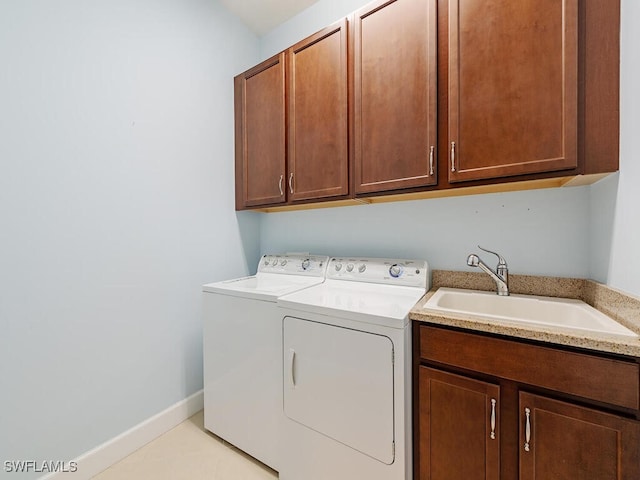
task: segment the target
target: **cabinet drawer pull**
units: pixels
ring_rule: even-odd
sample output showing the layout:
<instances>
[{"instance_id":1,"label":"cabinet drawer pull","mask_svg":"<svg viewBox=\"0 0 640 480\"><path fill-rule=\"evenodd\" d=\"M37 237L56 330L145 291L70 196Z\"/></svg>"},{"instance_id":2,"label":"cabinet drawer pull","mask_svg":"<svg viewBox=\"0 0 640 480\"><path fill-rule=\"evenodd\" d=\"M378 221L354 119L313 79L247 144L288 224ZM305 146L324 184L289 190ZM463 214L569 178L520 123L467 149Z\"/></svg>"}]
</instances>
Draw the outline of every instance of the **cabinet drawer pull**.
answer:
<instances>
[{"instance_id":1,"label":"cabinet drawer pull","mask_svg":"<svg viewBox=\"0 0 640 480\"><path fill-rule=\"evenodd\" d=\"M490 421L491 429L490 438L495 441L496 436L495 432L496 422L496 406L497 402L495 399L491 399L491 414Z\"/></svg>"},{"instance_id":2,"label":"cabinet drawer pull","mask_svg":"<svg viewBox=\"0 0 640 480\"><path fill-rule=\"evenodd\" d=\"M293 178L294 174L292 172L289 177L289 189L291 194L295 193L294 192L293 187Z\"/></svg>"},{"instance_id":3,"label":"cabinet drawer pull","mask_svg":"<svg viewBox=\"0 0 640 480\"><path fill-rule=\"evenodd\" d=\"M451 171L452 173L456 172L455 162L456 160L456 146L455 142L451 142Z\"/></svg>"},{"instance_id":4,"label":"cabinet drawer pull","mask_svg":"<svg viewBox=\"0 0 640 480\"><path fill-rule=\"evenodd\" d=\"M531 411L529 408L525 408L526 423L525 424L525 439L524 450L527 452L531 451L530 450L531 428L531 424L530 415Z\"/></svg>"},{"instance_id":5,"label":"cabinet drawer pull","mask_svg":"<svg viewBox=\"0 0 640 480\"><path fill-rule=\"evenodd\" d=\"M433 176L434 174L434 154L435 148L434 146L430 146L429 161L429 176Z\"/></svg>"},{"instance_id":6,"label":"cabinet drawer pull","mask_svg":"<svg viewBox=\"0 0 640 480\"><path fill-rule=\"evenodd\" d=\"M284 175L280 175L278 187L279 188L280 196L283 196L284 194L282 187Z\"/></svg>"}]
</instances>

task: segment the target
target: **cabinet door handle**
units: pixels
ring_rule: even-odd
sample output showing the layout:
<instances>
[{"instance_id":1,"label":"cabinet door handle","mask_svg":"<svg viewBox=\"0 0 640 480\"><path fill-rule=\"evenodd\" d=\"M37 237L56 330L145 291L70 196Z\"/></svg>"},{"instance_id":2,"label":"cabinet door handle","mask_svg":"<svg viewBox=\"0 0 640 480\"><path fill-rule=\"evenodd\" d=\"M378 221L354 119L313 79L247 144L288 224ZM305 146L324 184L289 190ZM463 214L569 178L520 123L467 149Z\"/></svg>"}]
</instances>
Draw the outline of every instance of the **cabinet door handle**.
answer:
<instances>
[{"instance_id":1,"label":"cabinet door handle","mask_svg":"<svg viewBox=\"0 0 640 480\"><path fill-rule=\"evenodd\" d=\"M295 362L295 351L294 349L290 348L288 353L289 355L289 365L290 383L292 387L296 387L295 380L294 368Z\"/></svg>"},{"instance_id":2,"label":"cabinet door handle","mask_svg":"<svg viewBox=\"0 0 640 480\"><path fill-rule=\"evenodd\" d=\"M284 175L280 175L278 187L279 188L280 196L283 196L284 194L282 187Z\"/></svg>"},{"instance_id":3,"label":"cabinet door handle","mask_svg":"<svg viewBox=\"0 0 640 480\"><path fill-rule=\"evenodd\" d=\"M455 142L451 142L451 171L452 173L456 172L455 162L456 160L456 146Z\"/></svg>"},{"instance_id":4,"label":"cabinet door handle","mask_svg":"<svg viewBox=\"0 0 640 480\"><path fill-rule=\"evenodd\" d=\"M434 154L435 148L434 146L430 146L429 163L429 176L433 176L434 174Z\"/></svg>"},{"instance_id":5,"label":"cabinet door handle","mask_svg":"<svg viewBox=\"0 0 640 480\"><path fill-rule=\"evenodd\" d=\"M295 193L294 192L293 187L293 179L294 175L292 172L289 177L289 189L291 194Z\"/></svg>"},{"instance_id":6,"label":"cabinet door handle","mask_svg":"<svg viewBox=\"0 0 640 480\"><path fill-rule=\"evenodd\" d=\"M525 418L526 416L525 425L525 439L524 450L527 452L531 451L530 450L531 428L531 422L530 417L531 411L529 408L525 408Z\"/></svg>"},{"instance_id":7,"label":"cabinet door handle","mask_svg":"<svg viewBox=\"0 0 640 480\"><path fill-rule=\"evenodd\" d=\"M496 436L495 432L496 424L496 406L497 402L496 399L491 399L491 414L490 421L491 429L490 438L495 441Z\"/></svg>"}]
</instances>

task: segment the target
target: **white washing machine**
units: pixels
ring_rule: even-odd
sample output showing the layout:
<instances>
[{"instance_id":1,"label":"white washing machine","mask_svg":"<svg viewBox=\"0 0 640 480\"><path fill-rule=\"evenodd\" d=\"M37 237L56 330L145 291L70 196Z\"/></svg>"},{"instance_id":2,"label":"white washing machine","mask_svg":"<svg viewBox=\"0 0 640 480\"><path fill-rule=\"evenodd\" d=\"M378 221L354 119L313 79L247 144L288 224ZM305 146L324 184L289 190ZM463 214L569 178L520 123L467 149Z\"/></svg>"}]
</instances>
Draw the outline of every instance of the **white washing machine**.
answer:
<instances>
[{"instance_id":1,"label":"white washing machine","mask_svg":"<svg viewBox=\"0 0 640 480\"><path fill-rule=\"evenodd\" d=\"M282 406L282 317L275 300L280 296L319 284L324 281L328 257L303 255L263 255L254 276L203 285L204 424L205 428L274 469L279 470L281 463L281 439L283 419Z\"/></svg>"},{"instance_id":2,"label":"white washing machine","mask_svg":"<svg viewBox=\"0 0 640 480\"><path fill-rule=\"evenodd\" d=\"M411 331L408 312L429 288L428 264L424 261L359 258L331 258L324 283L280 298L283 337L284 421L283 444L286 452L280 470L280 480L408 480L412 479L411 402Z\"/></svg>"}]
</instances>

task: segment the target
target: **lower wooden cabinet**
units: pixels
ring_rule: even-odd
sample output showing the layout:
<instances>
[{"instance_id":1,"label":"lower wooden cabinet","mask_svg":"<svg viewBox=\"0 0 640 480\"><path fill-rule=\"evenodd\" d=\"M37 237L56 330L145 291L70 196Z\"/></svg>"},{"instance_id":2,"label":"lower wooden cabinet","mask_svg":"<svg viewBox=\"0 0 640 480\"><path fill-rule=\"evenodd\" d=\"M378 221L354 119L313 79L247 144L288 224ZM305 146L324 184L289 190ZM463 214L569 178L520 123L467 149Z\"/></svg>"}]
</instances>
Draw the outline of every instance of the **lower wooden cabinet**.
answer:
<instances>
[{"instance_id":1,"label":"lower wooden cabinet","mask_svg":"<svg viewBox=\"0 0 640 480\"><path fill-rule=\"evenodd\" d=\"M422 480L640 480L640 411L637 401L640 390L638 386L639 360L634 358L625 358L571 351L485 335L414 324L414 479ZM586 380L581 387L579 367L561 362L554 365L541 359L551 357L555 350L561 359L582 358L592 369L585 377L598 377L600 367L612 373L611 381L601 380L598 386ZM619 381L636 392L634 397L628 393L623 397L606 393ZM527 368L518 366L523 352L532 360ZM564 377L566 389L554 379Z\"/></svg>"},{"instance_id":2,"label":"lower wooden cabinet","mask_svg":"<svg viewBox=\"0 0 640 480\"><path fill-rule=\"evenodd\" d=\"M420 399L420 427L419 431L420 459L420 478L449 480L454 479L477 480L500 480L500 464L498 402L500 398L500 387L496 385L452 374L426 367L420 367L419 379Z\"/></svg>"},{"instance_id":3,"label":"lower wooden cabinet","mask_svg":"<svg viewBox=\"0 0 640 480\"><path fill-rule=\"evenodd\" d=\"M638 452L640 448L640 430L637 422L622 417L524 392L520 392L520 410L522 418L520 433L520 480L572 479L617 480L640 478L640 462Z\"/></svg>"}]
</instances>

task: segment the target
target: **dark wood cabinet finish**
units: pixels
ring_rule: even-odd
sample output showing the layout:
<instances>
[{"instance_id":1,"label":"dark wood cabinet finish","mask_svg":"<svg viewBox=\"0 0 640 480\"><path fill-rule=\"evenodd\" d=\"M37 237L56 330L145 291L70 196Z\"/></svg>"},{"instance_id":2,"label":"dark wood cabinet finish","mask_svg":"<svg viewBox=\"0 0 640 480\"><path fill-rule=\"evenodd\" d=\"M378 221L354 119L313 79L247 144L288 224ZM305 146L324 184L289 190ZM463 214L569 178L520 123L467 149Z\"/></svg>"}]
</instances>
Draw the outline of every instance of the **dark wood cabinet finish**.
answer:
<instances>
[{"instance_id":1,"label":"dark wood cabinet finish","mask_svg":"<svg viewBox=\"0 0 640 480\"><path fill-rule=\"evenodd\" d=\"M520 480L566 480L581 479L614 480L630 480L640 478L640 428L638 422L617 416L527 393L521 391L520 398L521 425L520 430ZM529 439L527 442L527 412L529 416Z\"/></svg>"},{"instance_id":2,"label":"dark wood cabinet finish","mask_svg":"<svg viewBox=\"0 0 640 480\"><path fill-rule=\"evenodd\" d=\"M449 182L456 182L576 168L578 143L578 0L449 0L448 107Z\"/></svg>"},{"instance_id":3,"label":"dark wood cabinet finish","mask_svg":"<svg viewBox=\"0 0 640 480\"><path fill-rule=\"evenodd\" d=\"M580 1L580 31L579 100L579 158L583 159L583 174L617 171L619 167L619 140L620 106L619 94L620 80L620 0L615 0Z\"/></svg>"},{"instance_id":4,"label":"dark wood cabinet finish","mask_svg":"<svg viewBox=\"0 0 640 480\"><path fill-rule=\"evenodd\" d=\"M285 72L284 53L269 59L234 79L235 97L236 200L236 209L243 209L247 207L278 204L287 201L284 193L286 169L285 80Z\"/></svg>"},{"instance_id":5,"label":"dark wood cabinet finish","mask_svg":"<svg viewBox=\"0 0 640 480\"><path fill-rule=\"evenodd\" d=\"M288 159L289 165L287 183L289 199L293 201L342 196L349 193L349 178L347 72L347 21L344 20L300 42L287 50L287 96L289 104Z\"/></svg>"},{"instance_id":6,"label":"dark wood cabinet finish","mask_svg":"<svg viewBox=\"0 0 640 480\"><path fill-rule=\"evenodd\" d=\"M354 13L354 120L354 164L356 193L369 193L432 185L437 182L437 145L436 70L437 66L436 31L436 0L389 0L376 2Z\"/></svg>"},{"instance_id":7,"label":"dark wood cabinet finish","mask_svg":"<svg viewBox=\"0 0 640 480\"><path fill-rule=\"evenodd\" d=\"M376 0L339 23L325 29L236 78L236 209L257 208L267 211L304 208L306 204L339 205L588 184L619 168L619 90L620 0Z\"/></svg>"},{"instance_id":8,"label":"dark wood cabinet finish","mask_svg":"<svg viewBox=\"0 0 640 480\"><path fill-rule=\"evenodd\" d=\"M478 438L474 441L484 448L486 441L479 439L479 430L486 427L486 411L481 413L481 393L497 400L496 425L496 441L499 445L499 479L504 480L556 480L595 479L635 480L640 478L640 406L638 402L640 391L640 359L585 352L454 329L413 323L414 370L414 479L421 480L443 478L450 480L466 480L470 478L490 478L482 467L469 472L464 471L467 454L474 464L480 462L478 450L468 451L452 433L445 430L440 422L450 421L450 428ZM455 465L443 476L434 476L433 465L439 465L440 458ZM495 453L486 448L485 466L495 465ZM436 412L443 417L433 427ZM453 421L453 410L457 415Z\"/></svg>"},{"instance_id":9,"label":"dark wood cabinet finish","mask_svg":"<svg viewBox=\"0 0 640 480\"><path fill-rule=\"evenodd\" d=\"M420 336L421 358L428 360L482 373L558 391L617 406L636 410L640 409L640 365L635 362L625 361L518 342L463 332L422 326L423 332Z\"/></svg>"},{"instance_id":10,"label":"dark wood cabinet finish","mask_svg":"<svg viewBox=\"0 0 640 480\"><path fill-rule=\"evenodd\" d=\"M346 197L349 193L348 92L348 22L344 20L319 32L235 78L236 198L236 209L273 206L304 201Z\"/></svg>"},{"instance_id":11,"label":"dark wood cabinet finish","mask_svg":"<svg viewBox=\"0 0 640 480\"><path fill-rule=\"evenodd\" d=\"M419 374L420 404L420 422L419 437L420 459L420 479L427 480L500 480L500 419L498 414L500 394L500 386L421 366Z\"/></svg>"}]
</instances>

